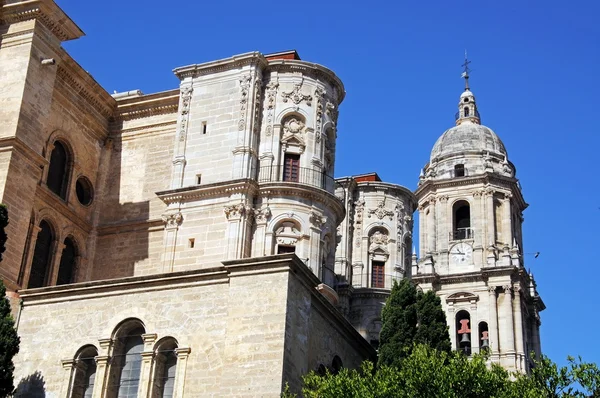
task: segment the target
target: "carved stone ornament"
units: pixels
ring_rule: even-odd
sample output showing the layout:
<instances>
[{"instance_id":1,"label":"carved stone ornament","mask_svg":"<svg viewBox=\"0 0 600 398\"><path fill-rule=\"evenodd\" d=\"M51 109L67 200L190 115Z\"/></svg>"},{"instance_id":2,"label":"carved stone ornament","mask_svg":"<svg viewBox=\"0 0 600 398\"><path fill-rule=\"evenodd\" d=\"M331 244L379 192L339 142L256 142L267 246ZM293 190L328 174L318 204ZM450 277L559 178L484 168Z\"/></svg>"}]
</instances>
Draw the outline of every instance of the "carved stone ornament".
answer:
<instances>
[{"instance_id":1,"label":"carved stone ornament","mask_svg":"<svg viewBox=\"0 0 600 398\"><path fill-rule=\"evenodd\" d=\"M377 250L384 252L385 254L389 254L387 247L389 240L389 235L385 234L380 231L377 231L370 237L369 242L370 240L369 252L372 253Z\"/></svg>"},{"instance_id":2,"label":"carved stone ornament","mask_svg":"<svg viewBox=\"0 0 600 398\"><path fill-rule=\"evenodd\" d=\"M162 220L165 224L165 228L175 228L182 224L183 218L182 213L178 211L176 212L162 214Z\"/></svg>"},{"instance_id":3,"label":"carved stone ornament","mask_svg":"<svg viewBox=\"0 0 600 398\"><path fill-rule=\"evenodd\" d=\"M243 131L246 126L246 120L247 106L249 94L249 90L252 78L251 75L244 75L239 79L240 85L241 94L240 103L240 118L238 122L238 130Z\"/></svg>"},{"instance_id":4,"label":"carved stone ornament","mask_svg":"<svg viewBox=\"0 0 600 398\"><path fill-rule=\"evenodd\" d=\"M238 204L226 206L224 208L224 212L228 220L240 218L246 215L249 210L251 210L252 209L248 206L244 205L245 204L241 203Z\"/></svg>"},{"instance_id":5,"label":"carved stone ornament","mask_svg":"<svg viewBox=\"0 0 600 398\"><path fill-rule=\"evenodd\" d=\"M260 125L260 111L261 107L262 87L262 82L261 77L257 75L254 86L254 96L255 94L254 103L254 109L253 132L258 133Z\"/></svg>"},{"instance_id":6,"label":"carved stone ornament","mask_svg":"<svg viewBox=\"0 0 600 398\"><path fill-rule=\"evenodd\" d=\"M272 134L273 129L272 125L273 123L274 107L275 109L276 97L277 89L279 85L276 80L272 80L267 83L266 88L266 102L267 108L266 135L269 136Z\"/></svg>"},{"instance_id":7,"label":"carved stone ornament","mask_svg":"<svg viewBox=\"0 0 600 398\"><path fill-rule=\"evenodd\" d=\"M355 245L358 249L361 244L362 234L362 230L363 214L365 206L365 201L361 198L354 203L355 207L355 232L356 230L355 239Z\"/></svg>"},{"instance_id":8,"label":"carved stone ornament","mask_svg":"<svg viewBox=\"0 0 600 398\"><path fill-rule=\"evenodd\" d=\"M510 285L506 285L502 286L502 288L505 294L511 294L512 292L512 286Z\"/></svg>"},{"instance_id":9,"label":"carved stone ornament","mask_svg":"<svg viewBox=\"0 0 600 398\"><path fill-rule=\"evenodd\" d=\"M181 87L181 107L180 112L179 135L179 141L185 141L187 133L187 129L189 114L191 100L192 96L193 89L191 86Z\"/></svg>"},{"instance_id":10,"label":"carved stone ornament","mask_svg":"<svg viewBox=\"0 0 600 398\"><path fill-rule=\"evenodd\" d=\"M327 221L327 217L322 216L318 213L314 211L311 211L309 216L309 220L312 225L316 228L320 229L326 222Z\"/></svg>"},{"instance_id":11,"label":"carved stone ornament","mask_svg":"<svg viewBox=\"0 0 600 398\"><path fill-rule=\"evenodd\" d=\"M255 209L254 211L254 215L257 223L266 223L271 217L272 213L269 207L265 206L260 209Z\"/></svg>"},{"instance_id":12,"label":"carved stone ornament","mask_svg":"<svg viewBox=\"0 0 600 398\"><path fill-rule=\"evenodd\" d=\"M385 234L380 231L376 231L370 238L370 243L380 245L389 243L389 235Z\"/></svg>"},{"instance_id":13,"label":"carved stone ornament","mask_svg":"<svg viewBox=\"0 0 600 398\"><path fill-rule=\"evenodd\" d=\"M326 113L334 124L337 123L338 113L337 108L333 103L329 102L327 102L326 107Z\"/></svg>"},{"instance_id":14,"label":"carved stone ornament","mask_svg":"<svg viewBox=\"0 0 600 398\"><path fill-rule=\"evenodd\" d=\"M491 295L495 295L496 293L497 286L488 286L488 293Z\"/></svg>"},{"instance_id":15,"label":"carved stone ornament","mask_svg":"<svg viewBox=\"0 0 600 398\"><path fill-rule=\"evenodd\" d=\"M282 92L281 97L282 95L283 102L286 103L290 100L297 105L301 103L302 101L306 101L307 105L311 107L313 96L301 93L301 89L303 82L294 84L294 89L289 92Z\"/></svg>"},{"instance_id":16,"label":"carved stone ornament","mask_svg":"<svg viewBox=\"0 0 600 398\"><path fill-rule=\"evenodd\" d=\"M288 221L282 223L280 227L275 231L277 243L281 245L295 245L301 237L301 232L297 228L294 222Z\"/></svg>"},{"instance_id":17,"label":"carved stone ornament","mask_svg":"<svg viewBox=\"0 0 600 398\"><path fill-rule=\"evenodd\" d=\"M394 212L385 208L385 198L384 200L379 202L377 208L368 210L368 216L370 219L371 215L375 215L380 220L387 216L391 220L393 220Z\"/></svg>"},{"instance_id":18,"label":"carved stone ornament","mask_svg":"<svg viewBox=\"0 0 600 398\"><path fill-rule=\"evenodd\" d=\"M305 125L302 121L295 118L291 118L285 122L284 127L284 132L294 134L301 133L305 126Z\"/></svg>"}]
</instances>

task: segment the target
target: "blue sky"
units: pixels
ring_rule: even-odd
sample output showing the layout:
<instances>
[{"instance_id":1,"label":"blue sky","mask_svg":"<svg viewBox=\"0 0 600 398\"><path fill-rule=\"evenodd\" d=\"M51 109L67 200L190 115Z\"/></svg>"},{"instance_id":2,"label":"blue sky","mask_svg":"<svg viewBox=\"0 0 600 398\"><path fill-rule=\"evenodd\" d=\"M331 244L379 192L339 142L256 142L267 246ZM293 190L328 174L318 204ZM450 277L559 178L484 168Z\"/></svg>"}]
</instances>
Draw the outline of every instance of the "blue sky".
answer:
<instances>
[{"instance_id":1,"label":"blue sky","mask_svg":"<svg viewBox=\"0 0 600 398\"><path fill-rule=\"evenodd\" d=\"M542 252L537 260L527 253L525 265L533 270L547 308L542 314L542 350L554 360L564 364L566 355L582 355L584 360L600 362L600 346L594 342L600 325L597 306L599 302L600 257L596 249L600 244L600 194L598 164L600 145L598 118L600 83L600 3L589 0L571 1L472 1L468 2L432 1L371 1L358 3L325 1L281 2L116 0L101 1L56 0L88 36L64 45L74 58L110 92L137 89L149 93L177 87L178 82L171 71L175 67L217 59L249 51L274 52L296 48L303 60L322 64L332 69L343 80L348 94L340 109L336 166L336 177L375 171L385 180L415 189L420 169L428 160L431 147L444 130L453 126L457 102L463 86L460 74L465 48L472 62L471 87L476 96L483 123L494 130L505 143L530 206L525 212L525 253Z\"/></svg>"}]
</instances>

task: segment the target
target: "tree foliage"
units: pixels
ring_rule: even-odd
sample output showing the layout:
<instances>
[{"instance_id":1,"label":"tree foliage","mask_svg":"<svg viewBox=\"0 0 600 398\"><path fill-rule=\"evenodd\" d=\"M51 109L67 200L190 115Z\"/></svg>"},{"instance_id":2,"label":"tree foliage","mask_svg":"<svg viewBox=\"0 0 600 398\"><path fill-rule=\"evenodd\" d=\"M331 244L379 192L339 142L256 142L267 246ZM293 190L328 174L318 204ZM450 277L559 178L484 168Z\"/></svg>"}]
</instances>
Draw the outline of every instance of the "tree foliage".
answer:
<instances>
[{"instance_id":1,"label":"tree foliage","mask_svg":"<svg viewBox=\"0 0 600 398\"><path fill-rule=\"evenodd\" d=\"M14 322L10 310L10 305L6 295L6 290L2 281L0 279L0 397L8 396L14 390L13 377L14 366L12 360L14 356L18 353L20 340L14 327Z\"/></svg>"},{"instance_id":2,"label":"tree foliage","mask_svg":"<svg viewBox=\"0 0 600 398\"><path fill-rule=\"evenodd\" d=\"M414 348L398 367L381 366L376 370L372 363L366 361L359 370L342 369L337 375L328 373L324 377L312 372L304 378L303 396L307 398L409 398L417 397L440 398L572 398L597 397L600 380L600 374L596 365L570 359L569 366L559 367L545 357L536 362L531 375L511 374L496 364L490 364L484 355L474 355L470 358L459 352L449 352L437 350L425 345L414 346ZM287 390L283 397L294 397Z\"/></svg>"},{"instance_id":3,"label":"tree foliage","mask_svg":"<svg viewBox=\"0 0 600 398\"><path fill-rule=\"evenodd\" d=\"M0 280L0 397L5 397L12 393L14 389L13 382L13 375L14 367L12 359L18 352L20 340L14 327L14 322L12 318L10 304L6 295L6 290L2 280ZM5 245L7 238L5 228L8 224L8 213L6 207L0 204L0 262L2 259L2 254L5 250Z\"/></svg>"},{"instance_id":4,"label":"tree foliage","mask_svg":"<svg viewBox=\"0 0 600 398\"><path fill-rule=\"evenodd\" d=\"M2 261L2 255L6 249L5 245L7 240L7 235L5 232L5 228L8 224L8 214L6 206L4 204L0 204L0 261Z\"/></svg>"},{"instance_id":5,"label":"tree foliage","mask_svg":"<svg viewBox=\"0 0 600 398\"><path fill-rule=\"evenodd\" d=\"M416 286L408 279L404 279L399 283L395 283L385 306L382 311L382 328L380 336L379 365L399 366L403 358L409 355L414 344L425 344L442 351L449 352L451 348L446 317L442 309L440 300L434 292L417 292Z\"/></svg>"}]
</instances>

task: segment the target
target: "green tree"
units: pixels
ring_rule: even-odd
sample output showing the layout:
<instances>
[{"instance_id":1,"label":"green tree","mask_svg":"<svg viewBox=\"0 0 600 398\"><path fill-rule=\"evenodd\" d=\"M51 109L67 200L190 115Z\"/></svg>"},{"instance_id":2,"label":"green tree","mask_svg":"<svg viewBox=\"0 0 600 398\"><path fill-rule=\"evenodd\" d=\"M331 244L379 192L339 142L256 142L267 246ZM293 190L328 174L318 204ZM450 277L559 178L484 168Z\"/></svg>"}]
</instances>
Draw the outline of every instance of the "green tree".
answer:
<instances>
[{"instance_id":1,"label":"green tree","mask_svg":"<svg viewBox=\"0 0 600 398\"><path fill-rule=\"evenodd\" d=\"M14 367L12 359L18 352L20 340L16 332L11 314L10 304L6 295L6 290L2 280L0 280L0 397L5 397L14 391L13 380L13 375ZM5 228L8 224L8 213L6 207L0 204L0 261L2 261L2 254L5 250L5 245L7 238Z\"/></svg>"},{"instance_id":2,"label":"green tree","mask_svg":"<svg viewBox=\"0 0 600 398\"><path fill-rule=\"evenodd\" d=\"M415 343L428 345L440 351L450 352L451 345L446 316L442 308L440 299L432 290L425 293L419 292L417 296L417 305L418 325L415 337Z\"/></svg>"},{"instance_id":3,"label":"green tree","mask_svg":"<svg viewBox=\"0 0 600 398\"><path fill-rule=\"evenodd\" d=\"M6 289L1 279L0 282L0 397L5 397L14 391L13 380L13 376L14 366L12 360L14 356L18 353L20 340L14 327L14 322L10 310L10 305L6 295Z\"/></svg>"},{"instance_id":4,"label":"green tree","mask_svg":"<svg viewBox=\"0 0 600 398\"><path fill-rule=\"evenodd\" d=\"M568 366L559 367L546 357L539 359L529 375L517 373L511 374L496 364L490 364L487 357L479 354L468 357L459 352L448 352L435 349L427 345L417 345L398 367L381 366L375 370L373 363L365 362L359 370L342 369L337 375L327 373L324 377L312 372L304 377L303 396L307 398L411 398L415 397L442 398L580 398L599 397L600 372L596 364L588 363L570 358ZM286 391L282 396L289 398L295 396Z\"/></svg>"},{"instance_id":5,"label":"green tree","mask_svg":"<svg viewBox=\"0 0 600 398\"><path fill-rule=\"evenodd\" d=\"M417 330L418 317L417 314L417 291L414 285L409 279L405 278L400 283L394 282L391 292L382 311L382 327L380 335L379 362L380 365L394 366L399 366L402 359L408 355L412 347Z\"/></svg>"},{"instance_id":6,"label":"green tree","mask_svg":"<svg viewBox=\"0 0 600 398\"><path fill-rule=\"evenodd\" d=\"M399 283L395 283L385 306L382 311L382 328L380 336L379 365L399 366L403 358L409 355L414 344L425 344L442 351L449 352L451 347L446 317L442 309L439 297L432 291L426 293L418 292L415 285L408 279L404 279Z\"/></svg>"},{"instance_id":7,"label":"green tree","mask_svg":"<svg viewBox=\"0 0 600 398\"><path fill-rule=\"evenodd\" d=\"M5 232L5 228L8 224L8 214L6 206L4 204L0 204L0 261L2 261L2 255L6 249L5 244L7 240L7 235Z\"/></svg>"}]
</instances>

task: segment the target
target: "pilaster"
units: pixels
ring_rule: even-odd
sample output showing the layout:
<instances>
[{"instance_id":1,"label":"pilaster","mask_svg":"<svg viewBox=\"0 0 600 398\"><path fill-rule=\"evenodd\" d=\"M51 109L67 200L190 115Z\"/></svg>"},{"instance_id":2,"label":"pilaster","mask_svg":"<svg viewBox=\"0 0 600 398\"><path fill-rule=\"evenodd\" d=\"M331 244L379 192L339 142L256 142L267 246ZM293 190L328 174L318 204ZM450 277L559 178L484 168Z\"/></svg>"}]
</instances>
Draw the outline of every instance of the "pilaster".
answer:
<instances>
[{"instance_id":1,"label":"pilaster","mask_svg":"<svg viewBox=\"0 0 600 398\"><path fill-rule=\"evenodd\" d=\"M184 398L185 378L188 358L191 351L190 348L176 348L175 352L177 356L177 365L176 370L174 391L173 398Z\"/></svg>"},{"instance_id":2,"label":"pilaster","mask_svg":"<svg viewBox=\"0 0 600 398\"><path fill-rule=\"evenodd\" d=\"M188 130L188 124L191 100L193 91L191 78L181 82L180 91L179 113L178 117L176 139L173 162L173 171L171 185L172 189L180 188L183 186L184 174L186 162L186 150Z\"/></svg>"},{"instance_id":3,"label":"pilaster","mask_svg":"<svg viewBox=\"0 0 600 398\"><path fill-rule=\"evenodd\" d=\"M490 348L492 355L492 359L498 360L500 344L499 344L498 321L497 297L496 292L496 286L488 286L489 300L489 320L488 324L489 336L489 342Z\"/></svg>"},{"instance_id":4,"label":"pilaster","mask_svg":"<svg viewBox=\"0 0 600 398\"><path fill-rule=\"evenodd\" d=\"M518 284L513 286L514 295L513 306L513 310L515 326L515 338L517 358L517 369L521 371L525 371L525 356L524 343L523 324L523 320L521 302L521 288Z\"/></svg>"},{"instance_id":5,"label":"pilaster","mask_svg":"<svg viewBox=\"0 0 600 398\"><path fill-rule=\"evenodd\" d=\"M152 367L153 359L155 354L153 348L155 342L157 338L157 334L152 333L150 334L143 334L141 335L144 345L144 350L141 354L142 360L140 374L140 381L138 389L138 396L145 398L150 396L152 375L153 365Z\"/></svg>"}]
</instances>

